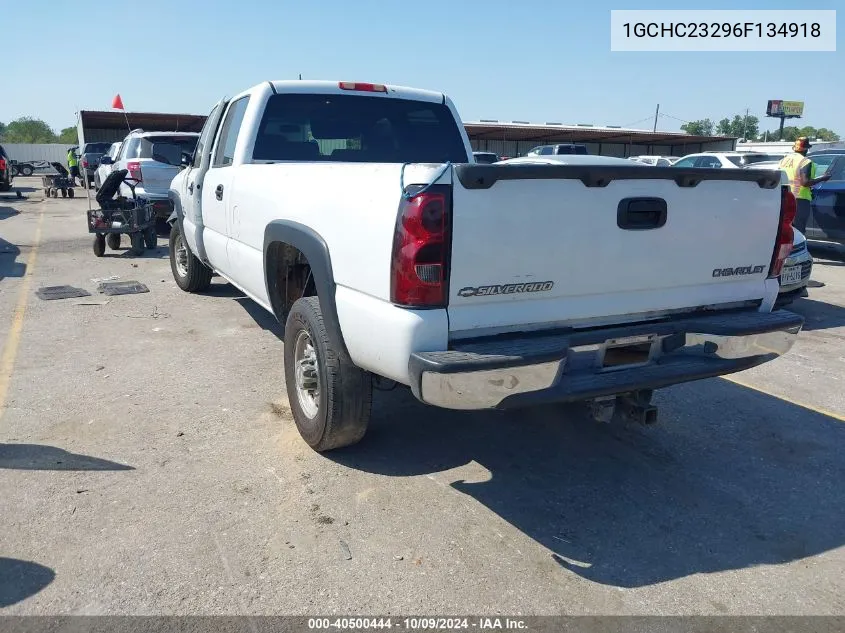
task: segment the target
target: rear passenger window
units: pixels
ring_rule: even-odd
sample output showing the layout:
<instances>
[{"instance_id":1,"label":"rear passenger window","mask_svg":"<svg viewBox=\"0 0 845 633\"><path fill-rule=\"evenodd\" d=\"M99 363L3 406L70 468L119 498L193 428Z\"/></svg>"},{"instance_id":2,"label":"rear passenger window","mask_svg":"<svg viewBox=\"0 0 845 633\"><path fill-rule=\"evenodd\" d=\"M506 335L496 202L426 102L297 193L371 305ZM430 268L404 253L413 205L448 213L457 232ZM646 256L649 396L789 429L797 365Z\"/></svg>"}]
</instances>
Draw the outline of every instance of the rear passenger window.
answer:
<instances>
[{"instance_id":1,"label":"rear passenger window","mask_svg":"<svg viewBox=\"0 0 845 633\"><path fill-rule=\"evenodd\" d=\"M248 102L248 97L245 96L231 103L224 119L216 149L213 165L215 167L223 167L231 165L233 161L236 144L243 120Z\"/></svg>"},{"instance_id":2,"label":"rear passenger window","mask_svg":"<svg viewBox=\"0 0 845 633\"><path fill-rule=\"evenodd\" d=\"M327 161L340 162L415 163L468 162L468 157L462 135L448 107L441 103L359 95L311 94L280 94L270 97L259 127L253 153L253 159L263 161Z\"/></svg>"}]
</instances>

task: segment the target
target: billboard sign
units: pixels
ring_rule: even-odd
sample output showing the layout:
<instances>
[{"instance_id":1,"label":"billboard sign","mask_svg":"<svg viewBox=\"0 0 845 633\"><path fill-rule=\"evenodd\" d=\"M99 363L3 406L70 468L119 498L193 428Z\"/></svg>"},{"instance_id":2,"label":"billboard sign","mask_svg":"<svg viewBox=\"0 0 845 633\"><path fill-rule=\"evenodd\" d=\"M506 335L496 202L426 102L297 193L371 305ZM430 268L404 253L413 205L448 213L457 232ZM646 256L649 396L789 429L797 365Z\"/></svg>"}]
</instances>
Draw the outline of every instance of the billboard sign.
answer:
<instances>
[{"instance_id":1,"label":"billboard sign","mask_svg":"<svg viewBox=\"0 0 845 633\"><path fill-rule=\"evenodd\" d=\"M767 116L791 118L794 117L801 117L803 114L804 102L798 101L769 100L767 104L767 108L766 112Z\"/></svg>"}]
</instances>

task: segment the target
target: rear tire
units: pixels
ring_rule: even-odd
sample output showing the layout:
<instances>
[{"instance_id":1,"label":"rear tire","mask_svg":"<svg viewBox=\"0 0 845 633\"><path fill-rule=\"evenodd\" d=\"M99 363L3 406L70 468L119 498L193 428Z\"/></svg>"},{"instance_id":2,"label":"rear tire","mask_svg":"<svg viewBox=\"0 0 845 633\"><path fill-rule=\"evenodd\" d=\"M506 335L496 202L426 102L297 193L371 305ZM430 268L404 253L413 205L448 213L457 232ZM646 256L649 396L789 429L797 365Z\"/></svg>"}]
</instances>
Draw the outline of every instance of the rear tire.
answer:
<instances>
[{"instance_id":1,"label":"rear tire","mask_svg":"<svg viewBox=\"0 0 845 633\"><path fill-rule=\"evenodd\" d=\"M184 291L193 293L204 291L210 287L213 271L200 261L190 250L183 238L179 226L175 224L171 227L169 243L171 271L178 286Z\"/></svg>"},{"instance_id":2,"label":"rear tire","mask_svg":"<svg viewBox=\"0 0 845 633\"><path fill-rule=\"evenodd\" d=\"M33 169L30 165L25 165L20 168L20 172L22 176L27 177L31 176L33 173Z\"/></svg>"},{"instance_id":3,"label":"rear tire","mask_svg":"<svg viewBox=\"0 0 845 633\"><path fill-rule=\"evenodd\" d=\"M68 196L68 190L66 189L61 189L61 195L64 199L65 198Z\"/></svg>"},{"instance_id":4,"label":"rear tire","mask_svg":"<svg viewBox=\"0 0 845 633\"><path fill-rule=\"evenodd\" d=\"M106 240L105 236L101 234L96 234L93 244L93 251L96 257L101 257L105 254Z\"/></svg>"},{"instance_id":5,"label":"rear tire","mask_svg":"<svg viewBox=\"0 0 845 633\"><path fill-rule=\"evenodd\" d=\"M121 243L121 234L117 233L109 233L106 238L107 246L112 250L119 250Z\"/></svg>"},{"instance_id":6,"label":"rear tire","mask_svg":"<svg viewBox=\"0 0 845 633\"><path fill-rule=\"evenodd\" d=\"M144 251L144 245L143 236L141 232L140 232L130 234L131 246L131 253L136 256L142 255Z\"/></svg>"},{"instance_id":7,"label":"rear tire","mask_svg":"<svg viewBox=\"0 0 845 633\"><path fill-rule=\"evenodd\" d=\"M144 239L145 245L147 249L155 249L157 246L157 236L156 231L154 226L145 231L144 235Z\"/></svg>"},{"instance_id":8,"label":"rear tire","mask_svg":"<svg viewBox=\"0 0 845 633\"><path fill-rule=\"evenodd\" d=\"M349 362L339 359L335 350L331 348L318 297L299 298L293 305L286 321L284 345L284 369L289 404L299 433L310 447L321 452L352 445L360 441L366 433L371 413L372 401L372 375Z\"/></svg>"}]
</instances>

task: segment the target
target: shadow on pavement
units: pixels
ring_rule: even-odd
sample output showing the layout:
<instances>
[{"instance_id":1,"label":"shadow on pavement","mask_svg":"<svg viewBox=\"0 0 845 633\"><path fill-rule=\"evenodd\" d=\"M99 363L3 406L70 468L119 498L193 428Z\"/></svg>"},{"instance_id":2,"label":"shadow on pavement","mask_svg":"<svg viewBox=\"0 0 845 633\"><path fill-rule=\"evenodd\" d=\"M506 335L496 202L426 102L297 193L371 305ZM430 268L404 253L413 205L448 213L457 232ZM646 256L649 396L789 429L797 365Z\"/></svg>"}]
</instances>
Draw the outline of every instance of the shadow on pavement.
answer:
<instances>
[{"instance_id":1,"label":"shadow on pavement","mask_svg":"<svg viewBox=\"0 0 845 633\"><path fill-rule=\"evenodd\" d=\"M117 471L134 470L133 467L103 459L68 452L59 448L45 445L31 444L0 443L0 469L31 470L82 471Z\"/></svg>"},{"instance_id":2,"label":"shadow on pavement","mask_svg":"<svg viewBox=\"0 0 845 633\"><path fill-rule=\"evenodd\" d=\"M663 423L650 428L596 424L574 405L505 412L457 412L425 407L404 390L377 396L370 433L362 444L324 455L350 467L383 475L401 477L436 473L456 492L476 500L546 548L561 566L592 582L621 587L641 587L692 575L791 562L845 545L845 486L845 425L829 417L720 379L676 386L656 397ZM488 482L449 481L446 471L473 461L490 471Z\"/></svg>"},{"instance_id":3,"label":"shadow on pavement","mask_svg":"<svg viewBox=\"0 0 845 633\"><path fill-rule=\"evenodd\" d=\"M0 557L0 608L11 606L39 592L51 583L55 577L55 572L47 567L33 562L10 558Z\"/></svg>"},{"instance_id":4,"label":"shadow on pavement","mask_svg":"<svg viewBox=\"0 0 845 633\"><path fill-rule=\"evenodd\" d=\"M792 312L799 314L806 319L802 330L809 331L826 329L845 326L845 307L811 299L801 298L791 304L787 309Z\"/></svg>"},{"instance_id":5,"label":"shadow on pavement","mask_svg":"<svg viewBox=\"0 0 845 633\"><path fill-rule=\"evenodd\" d=\"M16 245L9 242L0 237L0 281L7 277L23 277L26 270L26 263L17 261L17 258L20 254L20 250Z\"/></svg>"},{"instance_id":6,"label":"shadow on pavement","mask_svg":"<svg viewBox=\"0 0 845 633\"><path fill-rule=\"evenodd\" d=\"M6 206L0 206L0 220L7 219L19 215L20 211L12 207Z\"/></svg>"},{"instance_id":7,"label":"shadow on pavement","mask_svg":"<svg viewBox=\"0 0 845 633\"><path fill-rule=\"evenodd\" d=\"M272 332L279 340L284 341L284 326L271 314L251 299L243 296L238 296L234 298L256 323L263 329Z\"/></svg>"}]
</instances>

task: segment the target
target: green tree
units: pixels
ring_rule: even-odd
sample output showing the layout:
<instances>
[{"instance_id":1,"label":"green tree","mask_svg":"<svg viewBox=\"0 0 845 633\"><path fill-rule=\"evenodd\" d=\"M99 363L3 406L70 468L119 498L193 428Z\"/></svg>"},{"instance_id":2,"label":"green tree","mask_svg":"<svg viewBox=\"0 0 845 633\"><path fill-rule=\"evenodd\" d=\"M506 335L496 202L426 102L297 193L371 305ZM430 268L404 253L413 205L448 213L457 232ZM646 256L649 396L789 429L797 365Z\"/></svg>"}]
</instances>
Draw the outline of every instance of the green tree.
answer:
<instances>
[{"instance_id":1,"label":"green tree","mask_svg":"<svg viewBox=\"0 0 845 633\"><path fill-rule=\"evenodd\" d=\"M698 136L709 136L713 134L714 124L710 119L705 119L701 120L691 121L681 125L681 129L688 134Z\"/></svg>"},{"instance_id":2,"label":"green tree","mask_svg":"<svg viewBox=\"0 0 845 633\"><path fill-rule=\"evenodd\" d=\"M78 132L76 126L72 127L69 127L62 129L58 136L57 142L65 144L76 145L78 144Z\"/></svg>"},{"instance_id":3,"label":"green tree","mask_svg":"<svg viewBox=\"0 0 845 633\"><path fill-rule=\"evenodd\" d=\"M56 135L49 125L42 120L31 117L20 117L7 125L2 138L9 143L52 143L56 141Z\"/></svg>"},{"instance_id":4,"label":"green tree","mask_svg":"<svg viewBox=\"0 0 845 633\"><path fill-rule=\"evenodd\" d=\"M716 133L719 135L750 139L756 138L759 134L759 119L752 115L742 116L744 115L735 115L732 119L724 118L720 120L716 128Z\"/></svg>"},{"instance_id":5,"label":"green tree","mask_svg":"<svg viewBox=\"0 0 845 633\"><path fill-rule=\"evenodd\" d=\"M793 141L802 136L812 139L816 139L824 141L840 141L840 136L828 128L815 128L811 126L798 127L796 126L784 126L783 131L782 141ZM767 137L771 140L777 139L778 130L772 130Z\"/></svg>"},{"instance_id":6,"label":"green tree","mask_svg":"<svg viewBox=\"0 0 845 633\"><path fill-rule=\"evenodd\" d=\"M2 140L6 129L6 125L4 123L0 122L0 140Z\"/></svg>"}]
</instances>

